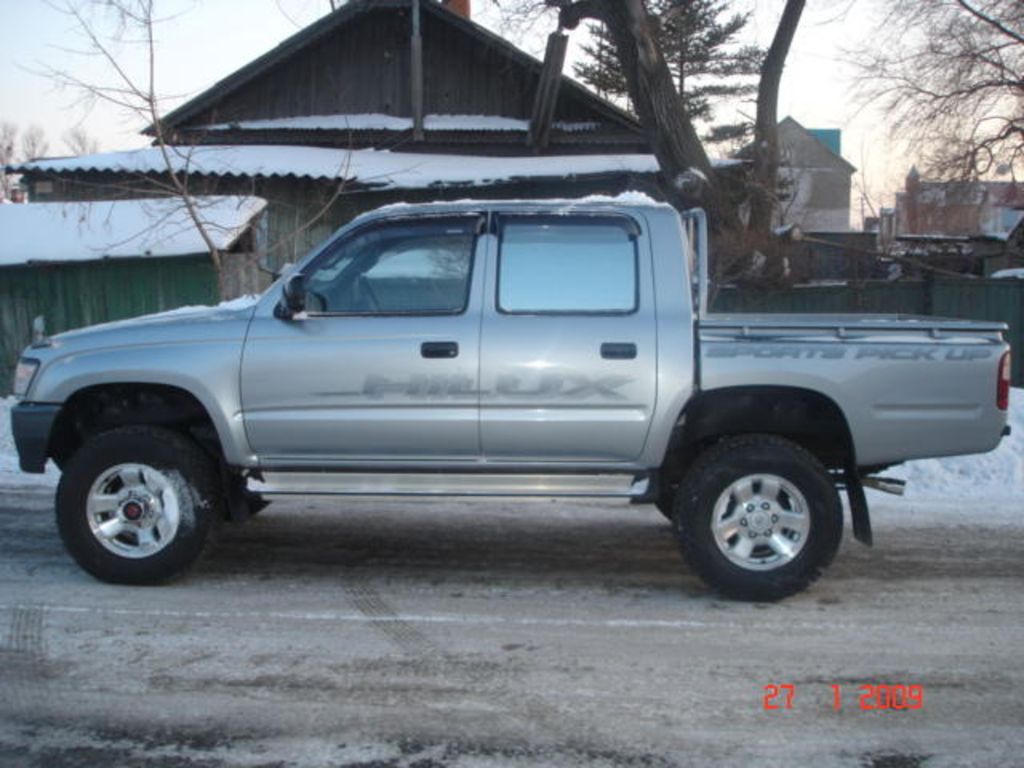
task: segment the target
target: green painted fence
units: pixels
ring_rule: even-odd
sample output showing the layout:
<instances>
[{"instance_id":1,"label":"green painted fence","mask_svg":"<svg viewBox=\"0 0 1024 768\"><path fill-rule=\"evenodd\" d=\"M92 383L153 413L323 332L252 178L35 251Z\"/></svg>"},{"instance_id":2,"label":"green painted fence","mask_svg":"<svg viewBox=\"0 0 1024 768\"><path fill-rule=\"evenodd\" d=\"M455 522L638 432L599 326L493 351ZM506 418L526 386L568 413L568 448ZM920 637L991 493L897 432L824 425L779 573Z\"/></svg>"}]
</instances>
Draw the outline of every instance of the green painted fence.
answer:
<instances>
[{"instance_id":1,"label":"green painted fence","mask_svg":"<svg viewBox=\"0 0 1024 768\"><path fill-rule=\"evenodd\" d=\"M928 315L952 318L1001 321L1009 324L1007 338L1013 349L1013 381L1016 386L1024 386L1024 280L972 280L936 280L915 282L871 282L855 285L799 286L778 291L724 288L719 291L712 304L713 312L849 313L853 312Z\"/></svg>"},{"instance_id":2,"label":"green painted fence","mask_svg":"<svg viewBox=\"0 0 1024 768\"><path fill-rule=\"evenodd\" d=\"M211 304L217 301L217 283L209 256L193 257L126 259L85 262L79 264L31 265L0 268L0 395L10 394L14 367L23 348L30 342L33 317L43 315L49 333L161 311L191 304Z\"/></svg>"}]
</instances>

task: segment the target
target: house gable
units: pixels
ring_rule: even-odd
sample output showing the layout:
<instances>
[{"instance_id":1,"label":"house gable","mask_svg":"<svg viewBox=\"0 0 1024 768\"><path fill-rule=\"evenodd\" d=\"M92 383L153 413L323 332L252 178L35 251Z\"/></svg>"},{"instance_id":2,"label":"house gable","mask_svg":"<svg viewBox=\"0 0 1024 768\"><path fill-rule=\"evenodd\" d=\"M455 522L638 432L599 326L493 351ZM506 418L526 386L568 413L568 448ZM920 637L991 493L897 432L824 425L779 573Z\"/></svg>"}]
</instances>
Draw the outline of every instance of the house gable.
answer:
<instances>
[{"instance_id":1,"label":"house gable","mask_svg":"<svg viewBox=\"0 0 1024 768\"><path fill-rule=\"evenodd\" d=\"M191 141L203 143L309 143L332 146L409 146L409 138L396 129L298 130L281 126L281 119L351 115L355 125L368 116L411 118L411 0L352 0L165 117L164 126ZM484 28L430 0L421 0L421 25L423 42L424 114L500 117L529 121L542 64ZM564 145L572 144L594 152L648 152L645 134L632 117L563 76L559 88L551 152L565 153ZM508 129L503 130L460 128L462 138L478 152L487 150L480 144L503 144L515 154L529 154L522 128ZM426 144L461 144L450 131L435 130L427 137ZM249 128L253 121L261 121L256 132ZM267 120L279 121L277 127L267 127Z\"/></svg>"},{"instance_id":2,"label":"house gable","mask_svg":"<svg viewBox=\"0 0 1024 768\"><path fill-rule=\"evenodd\" d=\"M783 221L797 224L807 231L846 232L849 228L851 193L851 178L856 169L813 134L791 117L787 117L779 123L780 176L785 182L786 191L780 214Z\"/></svg>"},{"instance_id":3,"label":"house gable","mask_svg":"<svg viewBox=\"0 0 1024 768\"><path fill-rule=\"evenodd\" d=\"M851 175L856 171L855 167L792 117L786 117L779 124L779 141L782 164L795 168L832 168L839 171L844 171Z\"/></svg>"}]
</instances>

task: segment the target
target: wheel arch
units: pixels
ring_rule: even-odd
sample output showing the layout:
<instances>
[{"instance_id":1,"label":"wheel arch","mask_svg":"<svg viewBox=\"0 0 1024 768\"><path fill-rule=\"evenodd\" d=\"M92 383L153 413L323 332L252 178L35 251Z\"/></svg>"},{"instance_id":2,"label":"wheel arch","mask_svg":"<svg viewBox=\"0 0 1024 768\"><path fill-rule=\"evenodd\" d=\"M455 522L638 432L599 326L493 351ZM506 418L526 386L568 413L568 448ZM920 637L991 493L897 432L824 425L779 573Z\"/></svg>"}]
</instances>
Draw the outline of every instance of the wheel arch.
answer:
<instances>
[{"instance_id":1,"label":"wheel arch","mask_svg":"<svg viewBox=\"0 0 1024 768\"><path fill-rule=\"evenodd\" d=\"M809 389L787 386L758 385L728 387L700 392L690 399L678 418L663 461L663 472L670 481L677 480L696 456L711 444L723 438L752 433L778 435L800 445L815 456L829 469L843 470L855 465L855 447L848 421L840 406L825 394Z\"/></svg>"},{"instance_id":2,"label":"wheel arch","mask_svg":"<svg viewBox=\"0 0 1024 768\"><path fill-rule=\"evenodd\" d=\"M210 411L197 395L179 386L147 382L125 381L96 384L83 387L73 392L65 401L53 424L47 445L47 455L60 465L66 462L88 438L117 427L142 425L159 426L175 430L191 437L216 458L223 459L227 436L222 434Z\"/></svg>"}]
</instances>

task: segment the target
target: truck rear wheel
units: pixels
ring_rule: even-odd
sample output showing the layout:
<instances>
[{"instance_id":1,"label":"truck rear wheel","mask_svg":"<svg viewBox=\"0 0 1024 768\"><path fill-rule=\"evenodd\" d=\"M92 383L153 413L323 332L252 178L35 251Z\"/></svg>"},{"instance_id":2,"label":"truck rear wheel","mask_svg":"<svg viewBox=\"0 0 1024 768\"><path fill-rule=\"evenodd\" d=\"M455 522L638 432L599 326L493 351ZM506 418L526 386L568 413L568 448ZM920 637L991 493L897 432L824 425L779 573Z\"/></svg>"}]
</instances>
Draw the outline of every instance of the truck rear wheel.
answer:
<instances>
[{"instance_id":1,"label":"truck rear wheel","mask_svg":"<svg viewBox=\"0 0 1024 768\"><path fill-rule=\"evenodd\" d=\"M56 508L58 528L67 551L84 570L103 581L122 584L151 584L166 581L184 572L200 558L224 512L216 464L194 441L178 433L157 427L133 426L105 432L85 442L67 464L58 486Z\"/></svg>"},{"instance_id":2,"label":"truck rear wheel","mask_svg":"<svg viewBox=\"0 0 1024 768\"><path fill-rule=\"evenodd\" d=\"M839 497L826 468L811 454L793 442L770 435L751 435L724 439L705 452L689 469L677 492L674 523L683 556L696 573L714 589L732 598L763 601L776 600L804 590L820 575L836 554L842 535L842 512Z\"/></svg>"}]
</instances>

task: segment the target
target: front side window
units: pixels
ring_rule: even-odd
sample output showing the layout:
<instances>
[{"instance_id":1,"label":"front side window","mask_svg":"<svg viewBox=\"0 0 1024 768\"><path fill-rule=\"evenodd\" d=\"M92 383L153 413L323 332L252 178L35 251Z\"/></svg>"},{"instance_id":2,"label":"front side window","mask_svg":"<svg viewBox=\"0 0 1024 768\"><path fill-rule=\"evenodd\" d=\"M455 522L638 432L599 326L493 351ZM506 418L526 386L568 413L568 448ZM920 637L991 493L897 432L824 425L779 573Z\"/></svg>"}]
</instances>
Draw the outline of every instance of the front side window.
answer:
<instances>
[{"instance_id":1,"label":"front side window","mask_svg":"<svg viewBox=\"0 0 1024 768\"><path fill-rule=\"evenodd\" d=\"M518 219L510 218L503 223L499 258L498 307L503 312L512 314L575 313L625 314L637 309L637 267L636 238L625 220L604 218L584 219L544 217Z\"/></svg>"},{"instance_id":2,"label":"front side window","mask_svg":"<svg viewBox=\"0 0 1024 768\"><path fill-rule=\"evenodd\" d=\"M360 231L331 248L306 273L307 309L313 314L458 314L467 306L477 218L454 219L390 223Z\"/></svg>"}]
</instances>

